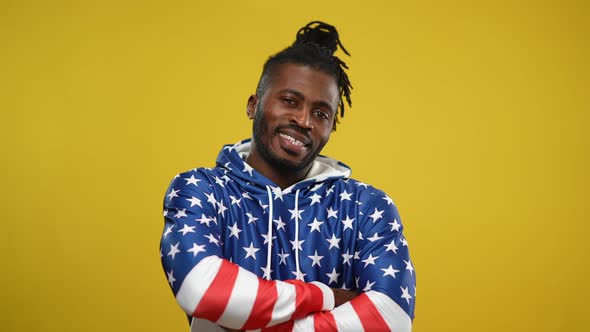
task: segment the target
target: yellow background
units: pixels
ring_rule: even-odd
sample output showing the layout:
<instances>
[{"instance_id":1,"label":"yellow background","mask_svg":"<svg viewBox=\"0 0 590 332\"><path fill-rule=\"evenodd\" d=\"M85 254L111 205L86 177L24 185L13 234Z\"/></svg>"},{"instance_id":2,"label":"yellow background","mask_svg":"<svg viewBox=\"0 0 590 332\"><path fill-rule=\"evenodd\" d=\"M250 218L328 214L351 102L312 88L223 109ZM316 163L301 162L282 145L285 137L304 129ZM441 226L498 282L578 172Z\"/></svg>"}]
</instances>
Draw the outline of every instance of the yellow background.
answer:
<instances>
[{"instance_id":1,"label":"yellow background","mask_svg":"<svg viewBox=\"0 0 590 332\"><path fill-rule=\"evenodd\" d=\"M352 166L353 176L387 191L400 208L418 277L418 296L414 331L588 331L588 264L589 142L589 6L587 1L442 1L438 2L408 1L235 1L0 1L0 55L1 232L0 331L188 331L187 322L174 300L160 266L158 247L163 224L161 205L165 189L174 174L198 166L212 166L221 146L250 136L251 124L244 113L248 94L253 93L264 59L291 43L299 26L319 18L337 26L352 58L343 58L351 67L353 104L324 152Z\"/></svg>"}]
</instances>

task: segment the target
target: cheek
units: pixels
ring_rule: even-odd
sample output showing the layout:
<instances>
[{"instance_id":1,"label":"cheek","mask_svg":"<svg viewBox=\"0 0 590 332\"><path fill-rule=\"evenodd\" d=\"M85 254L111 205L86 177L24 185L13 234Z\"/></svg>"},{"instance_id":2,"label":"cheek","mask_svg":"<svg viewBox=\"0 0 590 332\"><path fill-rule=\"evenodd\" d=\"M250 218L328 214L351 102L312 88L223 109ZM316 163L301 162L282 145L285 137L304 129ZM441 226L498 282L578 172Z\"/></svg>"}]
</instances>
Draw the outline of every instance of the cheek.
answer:
<instances>
[{"instance_id":1,"label":"cheek","mask_svg":"<svg viewBox=\"0 0 590 332\"><path fill-rule=\"evenodd\" d=\"M329 129L325 128L327 129L323 129L321 133L319 134L318 138L321 143L321 146L325 145L328 142L332 131L330 127Z\"/></svg>"}]
</instances>

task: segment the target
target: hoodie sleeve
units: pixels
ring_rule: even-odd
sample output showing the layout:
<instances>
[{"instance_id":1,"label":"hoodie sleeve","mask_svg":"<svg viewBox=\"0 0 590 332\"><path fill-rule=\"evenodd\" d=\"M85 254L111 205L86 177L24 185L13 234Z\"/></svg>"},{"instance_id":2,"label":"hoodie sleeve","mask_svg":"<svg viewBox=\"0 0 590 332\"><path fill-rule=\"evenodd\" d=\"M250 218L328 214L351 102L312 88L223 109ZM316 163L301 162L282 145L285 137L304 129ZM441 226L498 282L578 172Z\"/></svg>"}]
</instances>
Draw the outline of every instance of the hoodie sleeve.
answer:
<instances>
[{"instance_id":1,"label":"hoodie sleeve","mask_svg":"<svg viewBox=\"0 0 590 332\"><path fill-rule=\"evenodd\" d=\"M294 320L262 331L266 332L275 331L337 331L341 332L366 331L385 331L408 332L412 330L412 322L414 315L414 304L416 293L416 275L409 254L407 242L403 234L403 229L397 209L390 198L382 192L372 188L360 195L370 195L361 199L365 203L363 208L354 262L354 270L357 289L363 294L329 312L314 313L302 319Z\"/></svg>"},{"instance_id":2,"label":"hoodie sleeve","mask_svg":"<svg viewBox=\"0 0 590 332\"><path fill-rule=\"evenodd\" d=\"M330 288L320 283L306 283L294 280L284 281L272 281L259 278L254 274L223 258L222 253L223 240L220 226L217 217L223 213L223 205L218 201L212 188L209 176L198 169L176 176L171 183L164 199L164 214L165 224L160 246L160 255L166 277L180 307L190 316L206 319L224 327L235 329L258 329L301 318L315 312L334 309L334 295Z\"/></svg>"}]
</instances>

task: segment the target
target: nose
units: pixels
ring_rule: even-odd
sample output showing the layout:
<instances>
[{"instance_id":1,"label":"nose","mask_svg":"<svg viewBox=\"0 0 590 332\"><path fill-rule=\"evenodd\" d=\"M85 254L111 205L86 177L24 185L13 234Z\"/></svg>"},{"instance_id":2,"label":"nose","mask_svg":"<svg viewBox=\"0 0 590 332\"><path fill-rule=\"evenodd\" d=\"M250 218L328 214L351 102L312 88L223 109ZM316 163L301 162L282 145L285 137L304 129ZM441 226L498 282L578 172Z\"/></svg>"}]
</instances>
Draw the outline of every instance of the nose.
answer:
<instances>
[{"instance_id":1,"label":"nose","mask_svg":"<svg viewBox=\"0 0 590 332\"><path fill-rule=\"evenodd\" d=\"M306 107L304 107L294 112L293 119L298 126L305 129L312 129L313 125L311 119L311 111Z\"/></svg>"}]
</instances>

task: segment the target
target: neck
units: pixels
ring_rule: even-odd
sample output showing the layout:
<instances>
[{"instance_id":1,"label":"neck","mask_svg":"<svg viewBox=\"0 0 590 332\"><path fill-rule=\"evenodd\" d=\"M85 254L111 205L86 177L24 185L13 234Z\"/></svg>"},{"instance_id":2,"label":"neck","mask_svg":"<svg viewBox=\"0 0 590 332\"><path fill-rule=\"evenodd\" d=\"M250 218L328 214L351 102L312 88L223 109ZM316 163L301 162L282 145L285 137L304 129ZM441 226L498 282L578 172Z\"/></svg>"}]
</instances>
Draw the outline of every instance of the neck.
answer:
<instances>
[{"instance_id":1,"label":"neck","mask_svg":"<svg viewBox=\"0 0 590 332\"><path fill-rule=\"evenodd\" d=\"M282 190L304 179L306 175L311 167L311 165L301 170L294 170L274 167L263 160L259 154L253 149L246 159L246 162L257 171L279 186Z\"/></svg>"}]
</instances>

